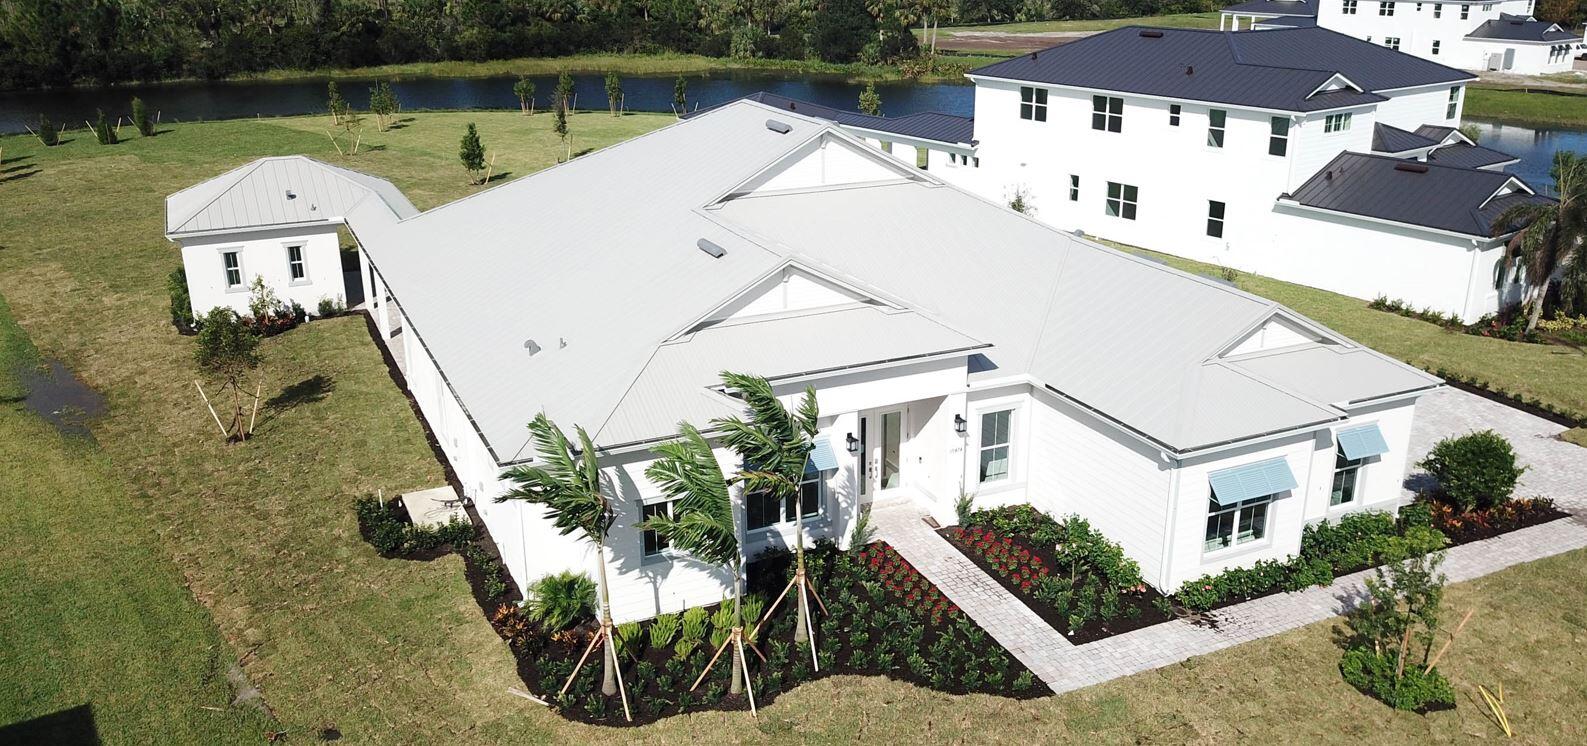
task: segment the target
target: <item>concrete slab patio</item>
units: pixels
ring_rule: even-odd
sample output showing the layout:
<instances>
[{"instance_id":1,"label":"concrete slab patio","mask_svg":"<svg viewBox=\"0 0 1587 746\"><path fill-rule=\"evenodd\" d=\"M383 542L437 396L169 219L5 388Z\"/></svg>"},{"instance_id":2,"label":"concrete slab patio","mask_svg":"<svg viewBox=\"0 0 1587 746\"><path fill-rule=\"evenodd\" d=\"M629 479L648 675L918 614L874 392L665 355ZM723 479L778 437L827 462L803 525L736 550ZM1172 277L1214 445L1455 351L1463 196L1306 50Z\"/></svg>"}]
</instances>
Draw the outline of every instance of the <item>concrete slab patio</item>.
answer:
<instances>
[{"instance_id":1,"label":"concrete slab patio","mask_svg":"<svg viewBox=\"0 0 1587 746\"><path fill-rule=\"evenodd\" d=\"M906 501L874 505L871 516L879 538L888 541L927 578L1056 693L1076 689L1164 666L1327 619L1350 611L1361 597L1370 571L1339 577L1330 585L1287 594L1277 594L1219 610L1212 625L1175 620L1076 647L922 522L925 513ZM1441 438L1492 428L1510 439L1527 468L1516 493L1552 497L1572 517L1449 549L1442 569L1451 582L1469 580L1515 565L1587 547L1587 449L1559 440L1561 426L1470 393L1446 388L1424 398L1419 406L1411 442L1416 462Z\"/></svg>"},{"instance_id":2,"label":"concrete slab patio","mask_svg":"<svg viewBox=\"0 0 1587 746\"><path fill-rule=\"evenodd\" d=\"M399 499L408 512L410 519L415 526L444 526L452 520L469 521L461 501L454 490L450 485L403 494Z\"/></svg>"}]
</instances>

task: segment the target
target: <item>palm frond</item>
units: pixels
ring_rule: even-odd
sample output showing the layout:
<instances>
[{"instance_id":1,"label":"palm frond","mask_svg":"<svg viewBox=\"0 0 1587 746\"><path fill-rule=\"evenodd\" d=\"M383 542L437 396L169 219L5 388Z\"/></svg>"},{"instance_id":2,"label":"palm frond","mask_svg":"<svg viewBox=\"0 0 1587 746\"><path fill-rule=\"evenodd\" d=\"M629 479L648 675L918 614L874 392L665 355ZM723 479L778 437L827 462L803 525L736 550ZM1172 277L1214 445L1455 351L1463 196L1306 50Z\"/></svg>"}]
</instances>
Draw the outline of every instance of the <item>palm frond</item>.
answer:
<instances>
[{"instance_id":1,"label":"palm frond","mask_svg":"<svg viewBox=\"0 0 1587 746\"><path fill-rule=\"evenodd\" d=\"M504 472L503 477L514 485L505 493L495 498L496 502L519 500L544 505L556 528L564 535L580 530L592 541L601 541L611 525L612 517L608 502L601 491L598 462L594 448L582 427L576 429L584 451L575 455L563 431L542 412L528 425L541 465L519 465Z\"/></svg>"},{"instance_id":2,"label":"palm frond","mask_svg":"<svg viewBox=\"0 0 1587 746\"><path fill-rule=\"evenodd\" d=\"M676 500L671 517L655 516L641 524L642 529L653 530L671 544L703 561L726 566L737 566L740 550L728 484L708 442L693 425L681 424L680 439L658 445L654 449L661 456L646 469L646 474L667 496Z\"/></svg>"}]
</instances>

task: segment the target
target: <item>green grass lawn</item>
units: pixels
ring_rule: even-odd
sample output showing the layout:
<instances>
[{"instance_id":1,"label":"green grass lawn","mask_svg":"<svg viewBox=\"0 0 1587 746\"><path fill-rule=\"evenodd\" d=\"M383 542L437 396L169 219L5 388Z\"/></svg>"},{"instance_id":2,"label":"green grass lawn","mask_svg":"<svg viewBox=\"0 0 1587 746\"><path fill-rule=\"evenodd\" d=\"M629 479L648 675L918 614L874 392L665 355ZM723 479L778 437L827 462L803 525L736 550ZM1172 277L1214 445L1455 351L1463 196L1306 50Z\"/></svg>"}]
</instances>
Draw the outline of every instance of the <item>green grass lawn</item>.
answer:
<instances>
[{"instance_id":1,"label":"green grass lawn","mask_svg":"<svg viewBox=\"0 0 1587 746\"><path fill-rule=\"evenodd\" d=\"M1549 92L1540 90L1528 91L1467 86L1464 115L1478 118L1510 121L1522 124L1548 124L1587 128L1587 95Z\"/></svg>"},{"instance_id":2,"label":"green grass lawn","mask_svg":"<svg viewBox=\"0 0 1587 746\"><path fill-rule=\"evenodd\" d=\"M964 32L1032 33L1045 32L1103 31L1133 25L1175 28L1218 28L1220 12L1204 12L1127 18L1076 20L1057 20L969 26L942 27L938 33L944 35L954 35Z\"/></svg>"},{"instance_id":3,"label":"green grass lawn","mask_svg":"<svg viewBox=\"0 0 1587 746\"><path fill-rule=\"evenodd\" d=\"M321 117L176 125L158 137L102 148L80 132L53 150L19 137L0 138L6 157L0 196L0 317L12 317L44 355L62 359L109 400L109 413L94 426L94 442L62 438L13 404L0 404L0 540L0 727L88 704L107 743L256 741L264 728L283 727L296 742L310 742L319 728L336 727L351 742L423 743L658 740L663 742L933 740L1233 741L1237 739L1418 740L1497 736L1471 698L1477 683L1505 683L1521 733L1539 741L1580 741L1587 674L1580 589L1587 584L1587 554L1573 553L1453 588L1450 606L1483 608L1445 664L1463 698L1459 710L1425 717L1390 712L1340 682L1330 622L1065 696L1021 702L986 696L952 696L872 677L834 677L783 695L754 723L743 713L709 713L669 719L637 733L571 724L505 691L519 683L512 658L476 609L455 556L424 563L381 559L357 535L351 500L378 489L391 493L441 484L442 472L358 317L316 322L263 342L265 397L320 376L319 395L265 408L256 439L242 446L221 444L192 388L191 343L168 326L163 277L180 260L162 235L164 195L261 155L305 153L392 178L423 208L471 193L455 155L464 122L473 121L511 179L551 164L561 149L547 117L477 112L416 114L398 130L366 135L365 154L338 160ZM1241 282L1380 347L1458 359L1477 338L1424 335L1420 323L1367 310L1302 289L1248 277ZM665 116L578 114L572 122L576 151L610 144L673 121ZM230 706L224 670L237 659L278 717L273 723L251 708ZM31 347L14 330L0 333L0 356L32 358ZM1551 364L1529 372L1537 376L1580 374ZM1377 338L1345 323L1384 329ZM1513 359L1533 348L1505 347Z\"/></svg>"}]
</instances>

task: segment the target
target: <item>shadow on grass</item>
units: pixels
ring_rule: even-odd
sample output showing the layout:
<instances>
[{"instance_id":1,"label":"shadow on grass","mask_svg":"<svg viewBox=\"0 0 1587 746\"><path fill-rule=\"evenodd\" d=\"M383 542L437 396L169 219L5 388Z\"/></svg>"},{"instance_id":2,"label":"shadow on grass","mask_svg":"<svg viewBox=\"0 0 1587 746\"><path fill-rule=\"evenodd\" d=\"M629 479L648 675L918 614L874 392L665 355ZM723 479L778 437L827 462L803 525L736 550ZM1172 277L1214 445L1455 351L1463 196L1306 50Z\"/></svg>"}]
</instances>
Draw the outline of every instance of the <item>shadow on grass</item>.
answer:
<instances>
[{"instance_id":1,"label":"shadow on grass","mask_svg":"<svg viewBox=\"0 0 1587 746\"><path fill-rule=\"evenodd\" d=\"M264 403L266 410L273 413L283 412L302 405L318 403L328 397L335 389L334 380L322 374L317 374L311 377L285 387L281 392Z\"/></svg>"},{"instance_id":2,"label":"shadow on grass","mask_svg":"<svg viewBox=\"0 0 1587 746\"><path fill-rule=\"evenodd\" d=\"M33 169L16 173L10 173L8 172L19 169L11 169L4 172L0 172L0 184L17 181L34 176L42 172L38 168L28 167Z\"/></svg>"},{"instance_id":3,"label":"shadow on grass","mask_svg":"<svg viewBox=\"0 0 1587 746\"><path fill-rule=\"evenodd\" d=\"M101 743L91 705L86 703L81 705L0 728L0 744L89 744L96 745Z\"/></svg>"},{"instance_id":4,"label":"shadow on grass","mask_svg":"<svg viewBox=\"0 0 1587 746\"><path fill-rule=\"evenodd\" d=\"M496 182L504 180L510 176L512 172L508 171L503 171L491 175L487 182L488 183Z\"/></svg>"}]
</instances>

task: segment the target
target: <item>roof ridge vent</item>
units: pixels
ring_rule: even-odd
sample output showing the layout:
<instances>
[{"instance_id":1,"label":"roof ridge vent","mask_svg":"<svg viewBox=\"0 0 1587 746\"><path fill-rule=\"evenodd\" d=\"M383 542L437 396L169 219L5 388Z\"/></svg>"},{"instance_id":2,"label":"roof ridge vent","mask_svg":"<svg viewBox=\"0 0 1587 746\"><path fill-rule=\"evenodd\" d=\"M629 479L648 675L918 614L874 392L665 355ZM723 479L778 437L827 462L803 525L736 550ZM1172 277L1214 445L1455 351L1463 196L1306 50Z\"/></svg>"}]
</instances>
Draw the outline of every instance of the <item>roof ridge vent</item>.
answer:
<instances>
[{"instance_id":1,"label":"roof ridge vent","mask_svg":"<svg viewBox=\"0 0 1587 746\"><path fill-rule=\"evenodd\" d=\"M1138 34L1140 37L1147 38L1162 38L1164 35L1161 30L1153 29L1141 29Z\"/></svg>"},{"instance_id":2,"label":"roof ridge vent","mask_svg":"<svg viewBox=\"0 0 1587 746\"><path fill-rule=\"evenodd\" d=\"M1408 161L1399 163L1395 165L1394 170L1415 173L1426 173L1429 169L1427 165L1423 163L1413 162Z\"/></svg>"},{"instance_id":3,"label":"roof ridge vent","mask_svg":"<svg viewBox=\"0 0 1587 746\"><path fill-rule=\"evenodd\" d=\"M723 247L705 238L702 238L697 241L697 247L702 251L714 258L722 258L726 252Z\"/></svg>"},{"instance_id":4,"label":"roof ridge vent","mask_svg":"<svg viewBox=\"0 0 1587 746\"><path fill-rule=\"evenodd\" d=\"M788 134L791 130L791 126L784 122L773 119L769 119L764 123L767 129L780 134Z\"/></svg>"}]
</instances>

